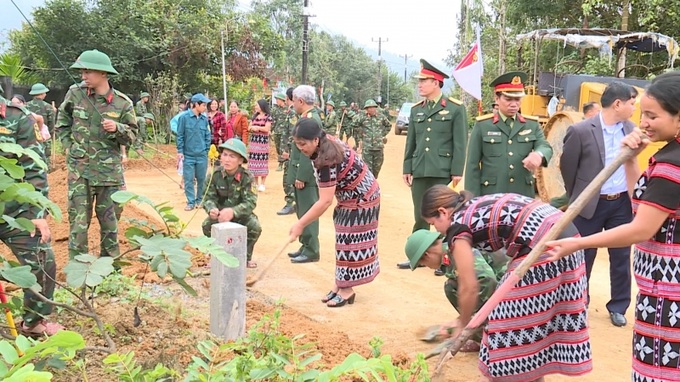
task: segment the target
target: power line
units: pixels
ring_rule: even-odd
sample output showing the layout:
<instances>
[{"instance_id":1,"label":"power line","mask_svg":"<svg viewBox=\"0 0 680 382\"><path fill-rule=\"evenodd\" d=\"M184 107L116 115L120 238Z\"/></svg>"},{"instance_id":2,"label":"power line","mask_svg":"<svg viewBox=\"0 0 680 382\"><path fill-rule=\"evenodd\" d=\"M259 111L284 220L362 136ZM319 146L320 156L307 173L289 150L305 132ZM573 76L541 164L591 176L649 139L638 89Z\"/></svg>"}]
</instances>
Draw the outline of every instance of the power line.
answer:
<instances>
[{"instance_id":1,"label":"power line","mask_svg":"<svg viewBox=\"0 0 680 382\"><path fill-rule=\"evenodd\" d=\"M414 56L412 55L404 54L402 57L401 55L399 56L404 58L404 82L407 82L408 59Z\"/></svg>"}]
</instances>

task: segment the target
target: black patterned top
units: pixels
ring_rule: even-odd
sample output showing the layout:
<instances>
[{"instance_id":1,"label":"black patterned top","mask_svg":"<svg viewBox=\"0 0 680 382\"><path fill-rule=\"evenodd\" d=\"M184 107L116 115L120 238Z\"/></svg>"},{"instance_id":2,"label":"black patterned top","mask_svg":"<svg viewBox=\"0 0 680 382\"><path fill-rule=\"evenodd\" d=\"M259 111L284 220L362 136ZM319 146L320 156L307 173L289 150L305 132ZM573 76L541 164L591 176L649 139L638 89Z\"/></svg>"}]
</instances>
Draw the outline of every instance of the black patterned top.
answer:
<instances>
[{"instance_id":1,"label":"black patterned top","mask_svg":"<svg viewBox=\"0 0 680 382\"><path fill-rule=\"evenodd\" d=\"M654 289L661 294L680 295L680 226L678 222L680 215L680 138L668 143L650 158L648 167L636 183L632 200L633 210L635 214L642 203L648 205L668 213L668 217L657 232L650 240L637 244L635 248L634 272L640 290L649 293Z\"/></svg>"},{"instance_id":2,"label":"black patterned top","mask_svg":"<svg viewBox=\"0 0 680 382\"><path fill-rule=\"evenodd\" d=\"M447 231L447 241L453 249L453 241L460 239L468 240L472 246L481 250L490 252L505 248L509 257L522 256L528 254L531 250L563 214L561 211L539 200L516 194L492 194L474 198L469 201L460 209L453 214L451 225ZM570 237L579 233L574 226L570 224L559 237Z\"/></svg>"},{"instance_id":3,"label":"black patterned top","mask_svg":"<svg viewBox=\"0 0 680 382\"><path fill-rule=\"evenodd\" d=\"M372 200L374 196L379 195L379 187L376 180L362 159L351 149L343 143L345 149L343 161L339 165L323 167L316 170L317 181L320 188L335 187L335 194L339 203L358 201L365 201ZM330 137L326 139L336 139Z\"/></svg>"}]
</instances>

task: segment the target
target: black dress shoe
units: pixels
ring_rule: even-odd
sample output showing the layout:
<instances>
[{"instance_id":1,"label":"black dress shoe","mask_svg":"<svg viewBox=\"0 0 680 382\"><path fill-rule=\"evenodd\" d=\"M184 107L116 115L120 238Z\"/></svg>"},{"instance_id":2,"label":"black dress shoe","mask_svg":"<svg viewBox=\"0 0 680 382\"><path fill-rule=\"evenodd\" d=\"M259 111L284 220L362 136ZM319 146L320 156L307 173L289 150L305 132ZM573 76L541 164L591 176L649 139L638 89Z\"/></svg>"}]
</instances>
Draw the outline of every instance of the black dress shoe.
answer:
<instances>
[{"instance_id":1,"label":"black dress shoe","mask_svg":"<svg viewBox=\"0 0 680 382\"><path fill-rule=\"evenodd\" d=\"M397 267L400 269L410 269L410 262L408 261L405 262L399 263L398 262ZM416 267L424 267L424 265L419 265Z\"/></svg>"},{"instance_id":2,"label":"black dress shoe","mask_svg":"<svg viewBox=\"0 0 680 382\"><path fill-rule=\"evenodd\" d=\"M292 258L291 257L291 262L294 263L301 263L318 262L320 258L316 257L311 257L305 254L302 254L296 257Z\"/></svg>"},{"instance_id":3,"label":"black dress shoe","mask_svg":"<svg viewBox=\"0 0 680 382\"><path fill-rule=\"evenodd\" d=\"M434 270L434 275L437 276L443 276L445 273L442 269L438 268Z\"/></svg>"},{"instance_id":4,"label":"black dress shoe","mask_svg":"<svg viewBox=\"0 0 680 382\"><path fill-rule=\"evenodd\" d=\"M291 205L285 205L281 210L277 211L277 215L289 215L295 213L295 208Z\"/></svg>"},{"instance_id":5,"label":"black dress shoe","mask_svg":"<svg viewBox=\"0 0 680 382\"><path fill-rule=\"evenodd\" d=\"M300 251L296 251L294 252L288 253L288 255L290 258L294 258L300 256L302 253Z\"/></svg>"},{"instance_id":6,"label":"black dress shoe","mask_svg":"<svg viewBox=\"0 0 680 382\"><path fill-rule=\"evenodd\" d=\"M609 312L610 314L610 319L613 325L618 327L622 327L626 325L627 321L624 315L620 313L613 312Z\"/></svg>"}]
</instances>

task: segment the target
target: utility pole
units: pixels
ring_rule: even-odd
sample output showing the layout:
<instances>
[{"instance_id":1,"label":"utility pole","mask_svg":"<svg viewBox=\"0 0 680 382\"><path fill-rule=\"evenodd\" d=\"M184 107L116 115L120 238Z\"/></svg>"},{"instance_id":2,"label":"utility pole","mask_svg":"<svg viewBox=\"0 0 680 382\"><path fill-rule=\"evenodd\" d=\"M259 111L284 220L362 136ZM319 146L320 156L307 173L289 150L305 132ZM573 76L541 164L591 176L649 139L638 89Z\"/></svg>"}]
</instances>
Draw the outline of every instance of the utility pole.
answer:
<instances>
[{"instance_id":1,"label":"utility pole","mask_svg":"<svg viewBox=\"0 0 680 382\"><path fill-rule=\"evenodd\" d=\"M229 115L228 112L229 102L227 96L226 70L225 53L225 48L224 44L225 38L225 31L226 31L228 39L228 30L225 29L221 31L221 44L222 66L222 72L223 92L223 96L225 101L224 104L224 111L225 115Z\"/></svg>"},{"instance_id":2,"label":"utility pole","mask_svg":"<svg viewBox=\"0 0 680 382\"><path fill-rule=\"evenodd\" d=\"M498 75L504 74L506 69L505 65L506 57L506 37L505 33L506 21L506 0L500 0L499 19L500 23L498 41L499 39L499 58ZM536 78L536 74L534 74L534 78Z\"/></svg>"},{"instance_id":3,"label":"utility pole","mask_svg":"<svg viewBox=\"0 0 680 382\"><path fill-rule=\"evenodd\" d=\"M381 47L383 42L389 42L388 38L377 37L379 38L376 41L373 37L371 42L378 42L378 77L379 81L378 86L379 84L378 92L381 93L382 87L381 65L382 60L381 51Z\"/></svg>"},{"instance_id":4,"label":"utility pole","mask_svg":"<svg viewBox=\"0 0 680 382\"><path fill-rule=\"evenodd\" d=\"M301 84L307 84L308 61L309 41L309 35L308 31L309 27L309 21L310 13L309 4L309 0L303 0L303 35L302 58L302 65Z\"/></svg>"},{"instance_id":5,"label":"utility pole","mask_svg":"<svg viewBox=\"0 0 680 382\"><path fill-rule=\"evenodd\" d=\"M408 63L407 65L408 59L412 57L412 55L404 54L402 57L401 55L399 56L404 58L404 66L405 64L404 71L404 82L407 82L407 73Z\"/></svg>"}]
</instances>

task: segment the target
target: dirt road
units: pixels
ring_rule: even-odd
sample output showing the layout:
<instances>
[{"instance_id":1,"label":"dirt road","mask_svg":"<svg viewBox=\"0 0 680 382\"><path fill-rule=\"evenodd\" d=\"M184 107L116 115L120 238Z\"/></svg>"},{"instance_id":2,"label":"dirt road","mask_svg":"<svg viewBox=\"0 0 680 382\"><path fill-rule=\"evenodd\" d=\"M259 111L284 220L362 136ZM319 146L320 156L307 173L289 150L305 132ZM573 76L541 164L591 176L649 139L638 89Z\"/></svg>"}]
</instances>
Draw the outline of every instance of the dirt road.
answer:
<instances>
[{"instance_id":1,"label":"dirt road","mask_svg":"<svg viewBox=\"0 0 680 382\"><path fill-rule=\"evenodd\" d=\"M379 250L381 273L372 284L356 288L357 296L355 304L336 309L327 308L319 299L334 285L334 234L330 209L320 220L321 260L317 263L293 265L285 254L279 258L264 278L254 288L275 299L282 299L286 305L334 330L345 332L352 341L366 344L374 335L384 339L384 353L414 353L428 351L432 345L419 341L418 336L427 325L451 321L458 316L443 294L443 278L434 276L430 270L420 269L414 272L396 269L395 263L405 260L404 244L413 223L411 198L409 190L402 181L401 172L405 136L390 135L385 152L386 160L378 180L382 190L382 199L379 232ZM609 293L608 261L605 253L601 253L596 263L591 284L590 330L594 356L594 371L578 381L629 381L631 367L632 305L627 315L629 325L621 329L611 325L605 306ZM276 212L283 206L282 172L275 172L276 160L271 160L266 192L260 194L256 211L263 226L263 233L255 248L254 260L264 266L287 240L288 230L295 220L294 215L277 216ZM148 196L157 202L169 201L189 225L189 232L201 234L200 224L205 217L204 211L183 212L185 201L182 190L168 176L178 182L179 177L173 167L165 167L166 176L155 170L130 170L125 174L129 190ZM477 381L479 376L476 354L460 354L448 363L446 381ZM574 379L552 375L547 381L565 381ZM294 245L289 245L290 252L298 248Z\"/></svg>"}]
</instances>

